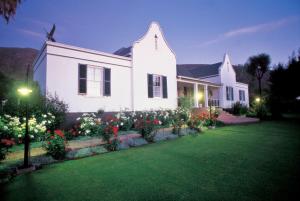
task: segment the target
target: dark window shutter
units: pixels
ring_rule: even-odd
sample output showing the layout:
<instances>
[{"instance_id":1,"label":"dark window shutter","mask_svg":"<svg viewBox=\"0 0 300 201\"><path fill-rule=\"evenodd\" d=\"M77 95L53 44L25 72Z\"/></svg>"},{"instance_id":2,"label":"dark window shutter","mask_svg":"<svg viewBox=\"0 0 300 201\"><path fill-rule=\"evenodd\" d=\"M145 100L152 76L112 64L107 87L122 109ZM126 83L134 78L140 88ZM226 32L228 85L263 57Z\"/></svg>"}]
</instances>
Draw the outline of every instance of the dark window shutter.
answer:
<instances>
[{"instance_id":1,"label":"dark window shutter","mask_svg":"<svg viewBox=\"0 0 300 201\"><path fill-rule=\"evenodd\" d=\"M87 65L80 64L79 67L79 68L78 72L79 70L78 83L79 81L78 86L79 86L78 89L78 93L82 94L86 94L87 90Z\"/></svg>"},{"instance_id":2,"label":"dark window shutter","mask_svg":"<svg viewBox=\"0 0 300 201\"><path fill-rule=\"evenodd\" d=\"M162 80L163 94L163 98L168 98L167 83L167 77L166 76L162 76Z\"/></svg>"},{"instance_id":3,"label":"dark window shutter","mask_svg":"<svg viewBox=\"0 0 300 201\"><path fill-rule=\"evenodd\" d=\"M229 89L230 88L226 87L226 99L229 100Z\"/></svg>"},{"instance_id":4,"label":"dark window shutter","mask_svg":"<svg viewBox=\"0 0 300 201\"><path fill-rule=\"evenodd\" d=\"M148 74L148 98L153 98L153 75L152 74Z\"/></svg>"},{"instance_id":5,"label":"dark window shutter","mask_svg":"<svg viewBox=\"0 0 300 201\"><path fill-rule=\"evenodd\" d=\"M234 100L233 88L231 86L231 100Z\"/></svg>"},{"instance_id":6,"label":"dark window shutter","mask_svg":"<svg viewBox=\"0 0 300 201\"><path fill-rule=\"evenodd\" d=\"M104 68L104 94L102 95L107 96L111 96L111 69L107 68Z\"/></svg>"}]
</instances>

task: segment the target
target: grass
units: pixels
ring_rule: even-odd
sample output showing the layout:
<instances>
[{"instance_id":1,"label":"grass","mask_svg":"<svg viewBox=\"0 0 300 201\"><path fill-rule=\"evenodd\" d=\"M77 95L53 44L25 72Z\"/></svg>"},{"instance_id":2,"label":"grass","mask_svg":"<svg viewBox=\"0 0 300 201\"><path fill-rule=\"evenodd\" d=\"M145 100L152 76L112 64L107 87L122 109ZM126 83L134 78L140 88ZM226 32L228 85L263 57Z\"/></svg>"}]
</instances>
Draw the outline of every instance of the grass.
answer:
<instances>
[{"instance_id":1,"label":"grass","mask_svg":"<svg viewBox=\"0 0 300 201\"><path fill-rule=\"evenodd\" d=\"M113 200L292 200L298 189L299 184L300 154L300 146L299 125L286 122L266 122L257 124L234 126L229 126L213 130L209 130L203 135L182 137L176 140L157 143L137 148L76 160L50 165L36 172L19 176L9 183L2 187L1 200L24 200Z\"/></svg>"}]
</instances>

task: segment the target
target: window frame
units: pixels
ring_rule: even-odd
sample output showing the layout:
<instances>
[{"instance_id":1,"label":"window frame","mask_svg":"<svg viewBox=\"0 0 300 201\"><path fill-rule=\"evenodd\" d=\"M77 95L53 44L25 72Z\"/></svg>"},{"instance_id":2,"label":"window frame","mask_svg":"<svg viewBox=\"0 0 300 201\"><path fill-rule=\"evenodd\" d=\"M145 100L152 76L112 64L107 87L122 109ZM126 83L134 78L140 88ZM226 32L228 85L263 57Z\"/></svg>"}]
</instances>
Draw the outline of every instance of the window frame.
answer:
<instances>
[{"instance_id":1,"label":"window frame","mask_svg":"<svg viewBox=\"0 0 300 201\"><path fill-rule=\"evenodd\" d=\"M241 101L245 102L245 91L243 90L239 90L239 101Z\"/></svg>"},{"instance_id":2,"label":"window frame","mask_svg":"<svg viewBox=\"0 0 300 201\"><path fill-rule=\"evenodd\" d=\"M229 101L234 101L234 92L233 87L230 86L226 86L226 100Z\"/></svg>"},{"instance_id":3,"label":"window frame","mask_svg":"<svg viewBox=\"0 0 300 201\"><path fill-rule=\"evenodd\" d=\"M104 87L105 83L104 78L104 71L105 67L101 66L92 65L79 63L78 66L78 91L77 89L78 95L89 97L107 97L105 96L104 95ZM92 95L87 92L89 92L88 87L88 82L90 82L90 81L94 82L98 82L100 86L99 88L100 90L100 95ZM95 69L100 69L102 71L102 75L100 79L100 81L95 81ZM86 92L84 93L80 93L80 80L85 80L86 86ZM82 65L86 67L86 76L85 78L81 78L80 75L80 66ZM94 77L93 81L88 79L88 70L89 68L93 68L94 72Z\"/></svg>"}]
</instances>

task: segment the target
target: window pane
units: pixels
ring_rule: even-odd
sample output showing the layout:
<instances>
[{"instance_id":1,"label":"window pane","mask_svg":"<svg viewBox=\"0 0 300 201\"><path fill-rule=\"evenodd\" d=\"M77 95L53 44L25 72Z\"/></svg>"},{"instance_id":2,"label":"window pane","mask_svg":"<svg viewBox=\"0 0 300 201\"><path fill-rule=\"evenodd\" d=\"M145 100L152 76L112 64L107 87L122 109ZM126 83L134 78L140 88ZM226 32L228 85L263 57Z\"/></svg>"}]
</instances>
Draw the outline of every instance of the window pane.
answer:
<instances>
[{"instance_id":1,"label":"window pane","mask_svg":"<svg viewBox=\"0 0 300 201\"><path fill-rule=\"evenodd\" d=\"M161 97L161 76L157 75L153 75L153 93L154 97Z\"/></svg>"},{"instance_id":2,"label":"window pane","mask_svg":"<svg viewBox=\"0 0 300 201\"><path fill-rule=\"evenodd\" d=\"M98 68L96 68L94 72L95 74L94 73L95 81L102 81L103 74L102 73L102 69Z\"/></svg>"}]
</instances>

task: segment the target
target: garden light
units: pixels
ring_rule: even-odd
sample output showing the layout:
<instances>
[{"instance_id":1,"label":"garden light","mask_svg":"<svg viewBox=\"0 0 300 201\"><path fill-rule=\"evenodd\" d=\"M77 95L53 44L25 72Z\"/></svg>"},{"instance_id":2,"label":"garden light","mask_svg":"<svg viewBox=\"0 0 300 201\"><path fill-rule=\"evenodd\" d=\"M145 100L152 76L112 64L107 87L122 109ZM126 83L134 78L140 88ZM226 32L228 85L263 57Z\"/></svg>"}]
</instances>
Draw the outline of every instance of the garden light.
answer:
<instances>
[{"instance_id":1,"label":"garden light","mask_svg":"<svg viewBox=\"0 0 300 201\"><path fill-rule=\"evenodd\" d=\"M260 103L261 99L258 97L254 100L258 103Z\"/></svg>"},{"instance_id":2,"label":"garden light","mask_svg":"<svg viewBox=\"0 0 300 201\"><path fill-rule=\"evenodd\" d=\"M17 91L23 96L28 96L31 92L32 94L32 90L31 89L26 87L21 87L23 88L19 88Z\"/></svg>"}]
</instances>

